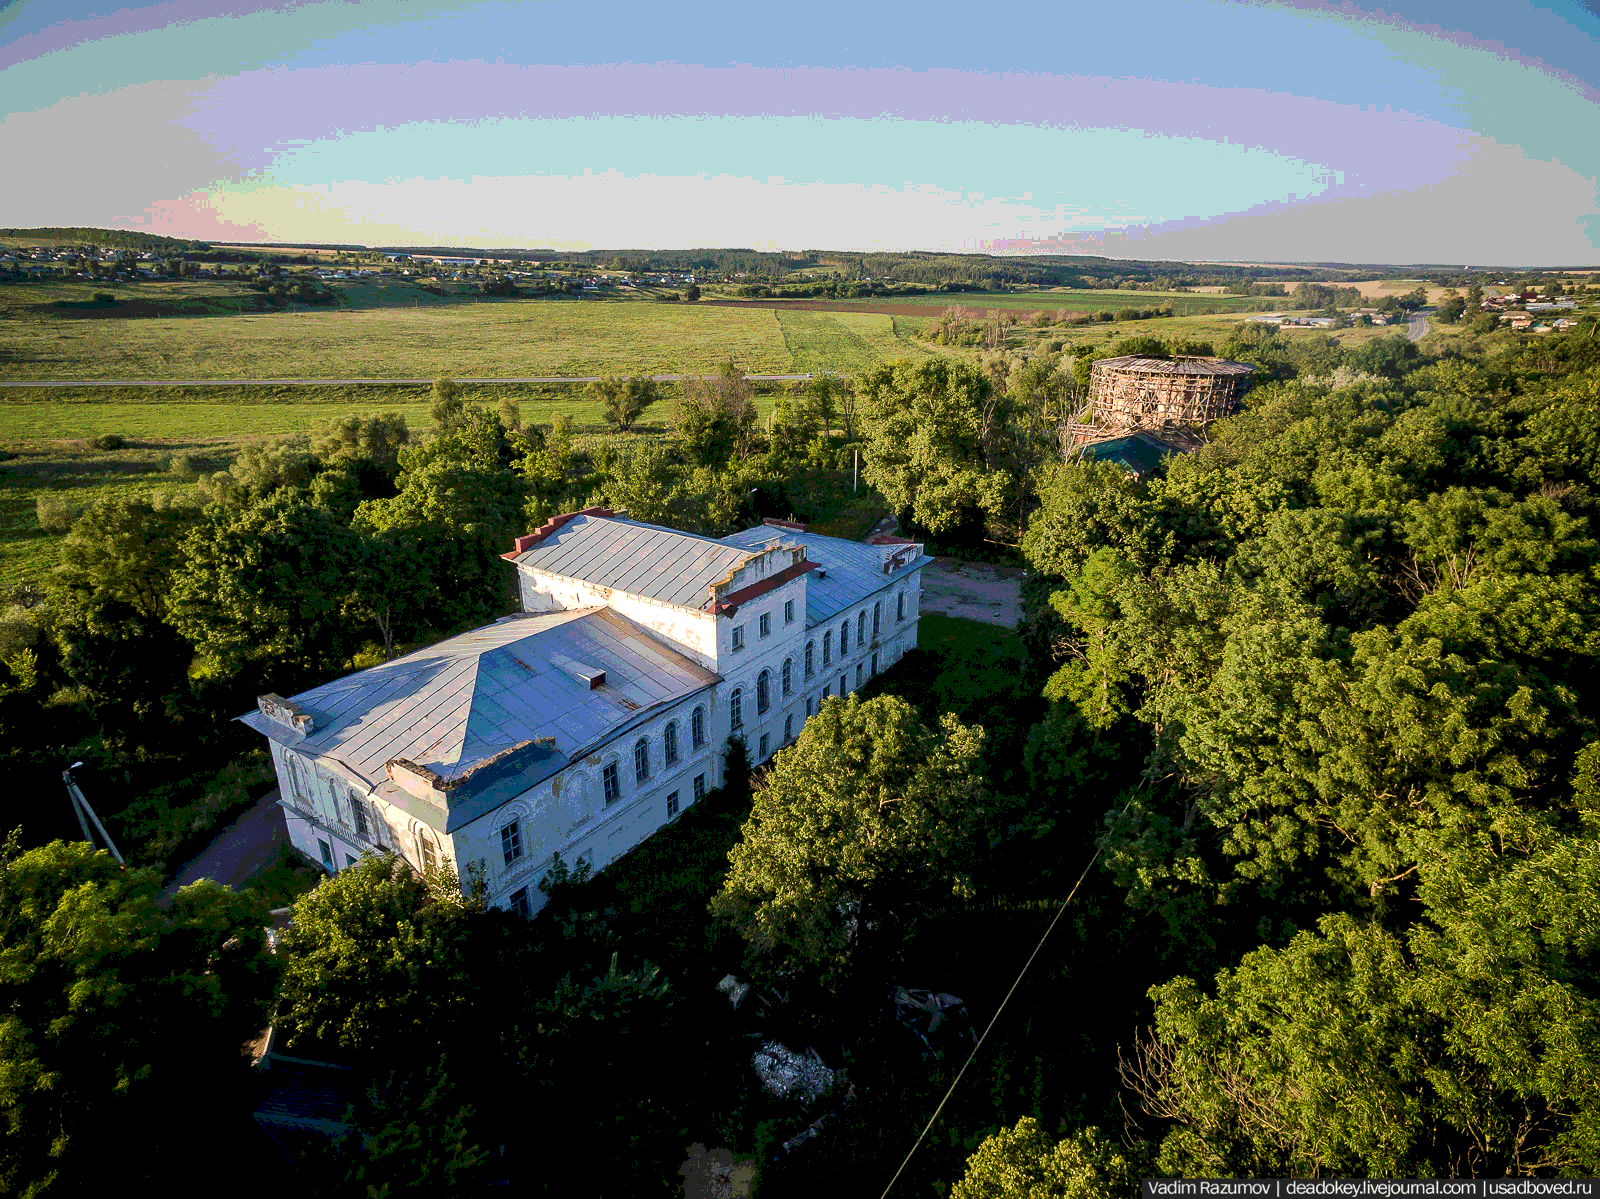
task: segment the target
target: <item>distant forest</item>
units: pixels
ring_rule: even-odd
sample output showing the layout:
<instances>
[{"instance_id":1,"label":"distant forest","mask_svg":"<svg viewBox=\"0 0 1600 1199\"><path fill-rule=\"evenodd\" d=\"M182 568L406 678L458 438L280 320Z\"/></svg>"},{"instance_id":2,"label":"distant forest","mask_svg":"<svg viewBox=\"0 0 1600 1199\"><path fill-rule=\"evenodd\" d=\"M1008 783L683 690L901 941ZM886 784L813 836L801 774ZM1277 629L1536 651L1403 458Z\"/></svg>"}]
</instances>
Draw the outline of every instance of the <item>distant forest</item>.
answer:
<instances>
[{"instance_id":1,"label":"distant forest","mask_svg":"<svg viewBox=\"0 0 1600 1199\"><path fill-rule=\"evenodd\" d=\"M204 251L210 248L206 242L131 231L111 230L87 227L46 227L42 228L0 228L0 237L25 238L43 240L55 240L72 245L91 244L114 249L127 249L144 252Z\"/></svg>"}]
</instances>

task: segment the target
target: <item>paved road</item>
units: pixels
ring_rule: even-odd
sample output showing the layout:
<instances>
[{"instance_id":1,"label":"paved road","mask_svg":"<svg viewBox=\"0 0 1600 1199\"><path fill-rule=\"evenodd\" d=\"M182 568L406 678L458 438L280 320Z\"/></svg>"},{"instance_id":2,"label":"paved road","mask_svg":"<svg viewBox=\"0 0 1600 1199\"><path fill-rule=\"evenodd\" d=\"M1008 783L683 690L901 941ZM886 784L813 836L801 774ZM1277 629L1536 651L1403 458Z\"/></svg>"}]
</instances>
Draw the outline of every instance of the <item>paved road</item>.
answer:
<instances>
[{"instance_id":1,"label":"paved road","mask_svg":"<svg viewBox=\"0 0 1600 1199\"><path fill-rule=\"evenodd\" d=\"M288 832L277 788L273 788L252 807L216 837L208 847L180 869L157 899L163 906L169 902L180 888L202 878L207 878L235 888L276 860L280 847L289 844Z\"/></svg>"},{"instance_id":2,"label":"paved road","mask_svg":"<svg viewBox=\"0 0 1600 1199\"><path fill-rule=\"evenodd\" d=\"M1417 310L1408 317L1407 334L1410 341L1417 342L1427 333L1427 318L1434 313L1435 308L1423 308Z\"/></svg>"},{"instance_id":3,"label":"paved road","mask_svg":"<svg viewBox=\"0 0 1600 1199\"><path fill-rule=\"evenodd\" d=\"M357 384L430 385L436 380L432 378L256 378L252 379L207 379L167 380L130 379L88 380L0 380L0 388L58 387L63 388L99 387L206 387L229 386L317 386ZM542 377L452 378L455 382L465 384L585 383L602 381L600 376L546 376ZM815 377L809 374L750 374L743 377L752 381L804 381ZM654 381L672 382L695 376L665 374L649 376Z\"/></svg>"}]
</instances>

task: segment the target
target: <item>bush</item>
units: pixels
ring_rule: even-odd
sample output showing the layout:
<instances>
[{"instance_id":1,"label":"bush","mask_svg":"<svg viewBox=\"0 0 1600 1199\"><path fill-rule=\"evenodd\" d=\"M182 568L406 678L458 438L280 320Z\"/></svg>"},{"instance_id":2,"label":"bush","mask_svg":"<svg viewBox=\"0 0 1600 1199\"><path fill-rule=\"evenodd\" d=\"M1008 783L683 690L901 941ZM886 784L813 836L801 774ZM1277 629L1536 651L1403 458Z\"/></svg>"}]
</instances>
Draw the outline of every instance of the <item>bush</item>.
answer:
<instances>
[{"instance_id":1,"label":"bush","mask_svg":"<svg viewBox=\"0 0 1600 1199\"><path fill-rule=\"evenodd\" d=\"M36 500L36 512L39 525L47 532L56 533L66 533L82 514L85 506L79 503L74 503L63 493L51 492L39 495Z\"/></svg>"},{"instance_id":2,"label":"bush","mask_svg":"<svg viewBox=\"0 0 1600 1199\"><path fill-rule=\"evenodd\" d=\"M193 478L198 472L193 458L185 454L176 454L171 457L168 464L169 473L184 479Z\"/></svg>"},{"instance_id":3,"label":"bush","mask_svg":"<svg viewBox=\"0 0 1600 1199\"><path fill-rule=\"evenodd\" d=\"M102 434L92 439L90 444L95 450L108 451L120 450L127 447L128 442L125 437L115 434Z\"/></svg>"}]
</instances>

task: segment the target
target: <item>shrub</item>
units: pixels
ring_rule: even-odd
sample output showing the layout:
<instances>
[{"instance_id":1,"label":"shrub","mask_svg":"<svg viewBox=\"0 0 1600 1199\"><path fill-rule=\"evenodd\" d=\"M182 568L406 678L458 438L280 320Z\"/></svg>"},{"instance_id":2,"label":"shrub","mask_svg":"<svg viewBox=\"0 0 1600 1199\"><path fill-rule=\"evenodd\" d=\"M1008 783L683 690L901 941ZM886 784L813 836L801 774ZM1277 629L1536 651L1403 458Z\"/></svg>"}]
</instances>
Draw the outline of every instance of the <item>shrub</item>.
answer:
<instances>
[{"instance_id":1,"label":"shrub","mask_svg":"<svg viewBox=\"0 0 1600 1199\"><path fill-rule=\"evenodd\" d=\"M171 474L186 479L194 477L197 473L194 460L191 456L184 454L176 454L171 457L168 464L168 469Z\"/></svg>"},{"instance_id":2,"label":"shrub","mask_svg":"<svg viewBox=\"0 0 1600 1199\"><path fill-rule=\"evenodd\" d=\"M115 434L102 434L92 439L90 443L94 449L104 451L113 451L127 448L128 442L125 437Z\"/></svg>"},{"instance_id":3,"label":"shrub","mask_svg":"<svg viewBox=\"0 0 1600 1199\"><path fill-rule=\"evenodd\" d=\"M65 494L54 492L48 492L38 496L36 500L36 512L39 525L47 532L56 533L66 533L84 512L84 505L72 502Z\"/></svg>"}]
</instances>

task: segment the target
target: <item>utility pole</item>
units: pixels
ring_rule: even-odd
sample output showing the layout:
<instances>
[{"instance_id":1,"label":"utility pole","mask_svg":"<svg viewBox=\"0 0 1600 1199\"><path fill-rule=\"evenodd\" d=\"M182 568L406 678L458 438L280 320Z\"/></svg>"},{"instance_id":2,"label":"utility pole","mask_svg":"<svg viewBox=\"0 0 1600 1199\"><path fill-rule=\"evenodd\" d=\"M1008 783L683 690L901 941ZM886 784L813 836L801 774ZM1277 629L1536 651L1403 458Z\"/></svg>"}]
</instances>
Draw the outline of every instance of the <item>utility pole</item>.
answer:
<instances>
[{"instance_id":1,"label":"utility pole","mask_svg":"<svg viewBox=\"0 0 1600 1199\"><path fill-rule=\"evenodd\" d=\"M95 843L85 819L85 814L100 835L113 858L121 865L125 866L124 859L85 797L72 775L73 770L80 767L84 764L80 761L72 764L61 775L85 839L93 847Z\"/></svg>"}]
</instances>

